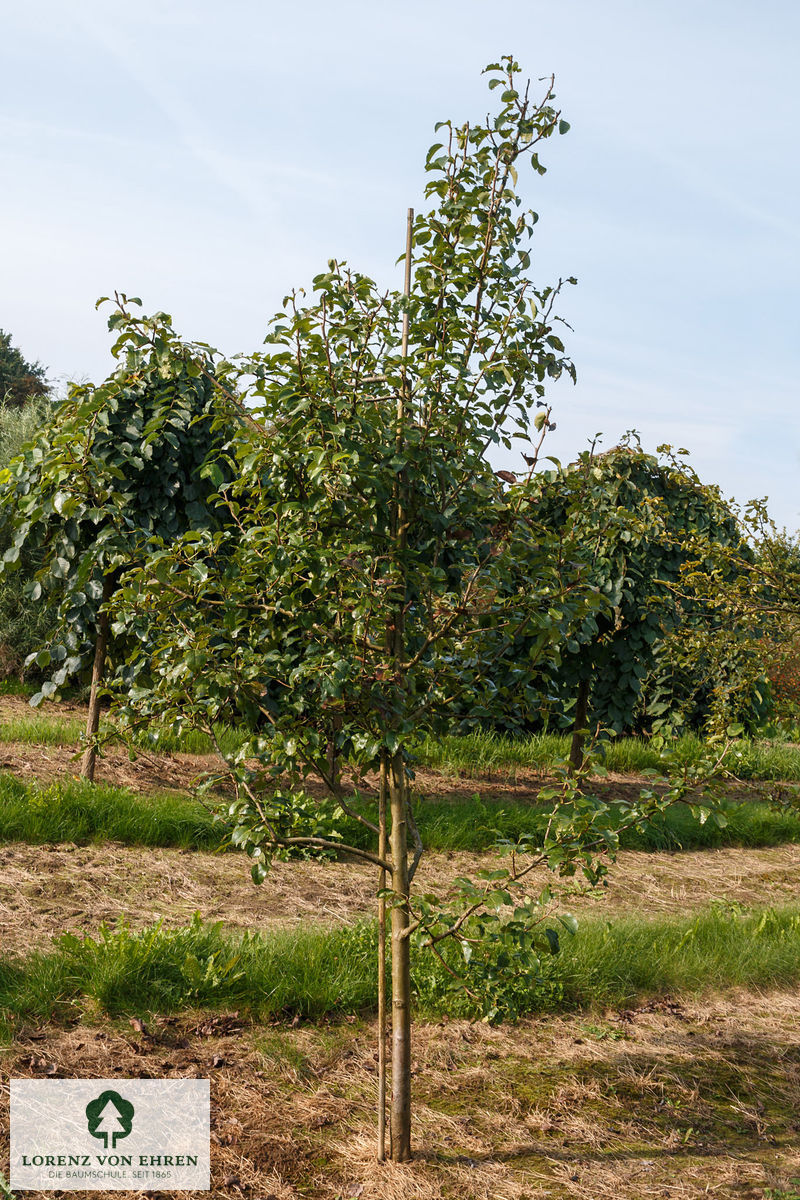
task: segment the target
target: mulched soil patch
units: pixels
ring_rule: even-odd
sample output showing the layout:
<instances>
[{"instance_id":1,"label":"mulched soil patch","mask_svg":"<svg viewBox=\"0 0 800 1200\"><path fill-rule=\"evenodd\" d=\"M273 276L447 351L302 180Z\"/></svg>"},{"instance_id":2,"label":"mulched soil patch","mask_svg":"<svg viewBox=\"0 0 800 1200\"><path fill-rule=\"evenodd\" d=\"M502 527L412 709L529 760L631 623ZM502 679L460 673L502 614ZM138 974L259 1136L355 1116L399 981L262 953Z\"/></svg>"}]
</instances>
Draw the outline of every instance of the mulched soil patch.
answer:
<instances>
[{"instance_id":1,"label":"mulched soil patch","mask_svg":"<svg viewBox=\"0 0 800 1200\"><path fill-rule=\"evenodd\" d=\"M541 1200L552 1196L568 1200L641 1200L649 1196L688 1200L709 1194L727 1200L761 1200L767 1187L787 1190L800 1171L798 1089L800 1082L800 997L786 993L757 996L738 993L685 1004L670 999L629 1011L528 1020L503 1028L453 1021L417 1026L413 1045L414 1161L400 1166L375 1162L376 1051L374 1026L357 1018L322 1025L250 1025L235 1012L195 1013L152 1019L145 1013L126 1022L85 1021L68 1028L26 1028L0 1056L0 1163L8 1163L8 1078L210 1078L212 1101L212 1199L291 1200L298 1198L384 1200ZM73 1192L73 1196L113 1200L112 1192ZM45 1200L48 1192L28 1192L33 1200Z\"/></svg>"}]
</instances>

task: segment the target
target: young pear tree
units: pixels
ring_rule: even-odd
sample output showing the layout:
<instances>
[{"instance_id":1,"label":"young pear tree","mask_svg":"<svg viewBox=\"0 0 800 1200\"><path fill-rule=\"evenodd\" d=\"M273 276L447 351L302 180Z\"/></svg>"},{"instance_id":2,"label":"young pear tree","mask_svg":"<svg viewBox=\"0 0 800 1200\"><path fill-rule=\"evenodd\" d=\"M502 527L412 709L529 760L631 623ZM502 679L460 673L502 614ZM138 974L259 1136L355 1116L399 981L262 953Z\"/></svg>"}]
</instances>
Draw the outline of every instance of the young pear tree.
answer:
<instances>
[{"instance_id":1,"label":"young pear tree","mask_svg":"<svg viewBox=\"0 0 800 1200\"><path fill-rule=\"evenodd\" d=\"M549 419L545 384L572 371L552 313L560 286L534 286L528 275L534 214L521 208L517 175L526 163L541 175L540 144L568 127L555 108L552 85L534 102L510 56L487 68L499 111L479 124L439 124L440 140L427 154L429 212L409 217L404 290L381 292L371 280L334 261L314 281L313 298L294 292L271 325L266 352L213 366L216 386L236 397L249 387L252 419L240 427L226 454L234 458L239 476L219 489L220 528L192 531L161 546L124 578L114 607L125 627L141 629L140 646L128 656L127 710L132 718L196 725L214 737L217 721L234 720L250 734L236 753L219 754L237 795L230 808L235 841L251 855L253 878L262 880L275 853L300 847L353 856L376 868L380 924L387 909L391 920L391 1158L401 1162L411 1155L411 945L435 955L456 991L467 989L490 1017L500 1015L508 978L529 990L536 981L540 952L558 949L557 926L544 926L551 892L534 869L600 879L622 815L568 783L543 795L555 807L503 867L458 880L444 897L416 895L411 887L424 847L415 820L414 755L422 736L451 729L453 703L483 702L481 636L489 623L499 632L492 649L505 654L523 628L531 639L526 670L554 653L582 601L580 579L562 587L555 557L531 554L524 491L508 472L502 488L486 451L520 441L533 469ZM379 1157L384 1157L385 951L379 945ZM621 814L639 821L653 798Z\"/></svg>"}]
</instances>

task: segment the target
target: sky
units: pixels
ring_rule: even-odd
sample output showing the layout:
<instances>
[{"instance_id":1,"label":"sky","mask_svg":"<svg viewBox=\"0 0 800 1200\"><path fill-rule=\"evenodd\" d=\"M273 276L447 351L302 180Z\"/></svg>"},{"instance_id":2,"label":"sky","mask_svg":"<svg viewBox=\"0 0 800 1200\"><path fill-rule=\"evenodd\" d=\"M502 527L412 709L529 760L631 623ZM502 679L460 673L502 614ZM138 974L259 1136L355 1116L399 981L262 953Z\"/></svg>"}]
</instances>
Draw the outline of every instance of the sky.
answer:
<instances>
[{"instance_id":1,"label":"sky","mask_svg":"<svg viewBox=\"0 0 800 1200\"><path fill-rule=\"evenodd\" d=\"M424 160L436 120L483 118L491 104L482 67L511 52L528 76L556 76L557 103L572 130L545 145L546 176L519 177L524 201L538 212L531 274L538 285L577 275L559 307L579 382L559 381L550 391L557 426L544 451L568 461L599 432L608 448L634 428L649 451L662 442L687 449L697 474L740 503L765 495L778 526L800 527L800 232L799 79L800 7L795 0L550 0L305 1L293 6L262 0L137 0L136 5L29 0L4 11L0 65L0 327L58 383L101 379L111 370L110 337L96 298L119 291L142 297L145 311L168 311L185 337L214 344L227 354L258 349L286 292L306 284L336 256L386 286L400 286L406 209L423 207Z\"/></svg>"}]
</instances>

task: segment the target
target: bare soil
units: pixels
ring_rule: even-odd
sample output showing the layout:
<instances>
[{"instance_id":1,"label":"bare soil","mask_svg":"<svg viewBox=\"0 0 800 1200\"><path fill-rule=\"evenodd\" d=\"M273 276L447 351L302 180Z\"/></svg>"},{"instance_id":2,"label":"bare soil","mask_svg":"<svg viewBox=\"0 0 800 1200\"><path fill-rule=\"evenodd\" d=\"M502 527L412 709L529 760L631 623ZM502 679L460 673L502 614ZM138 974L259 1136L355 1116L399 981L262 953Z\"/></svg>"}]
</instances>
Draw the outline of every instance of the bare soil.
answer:
<instances>
[{"instance_id":1,"label":"bare soil","mask_svg":"<svg viewBox=\"0 0 800 1200\"><path fill-rule=\"evenodd\" d=\"M8 1078L204 1077L212 1081L212 1198L350 1200L642 1200L646 1197L692 1200L709 1195L722 1200L762 1200L768 1187L789 1198L791 1184L800 1174L800 996L777 992L766 996L729 995L686 1005L667 1000L623 1012L525 1020L509 1029L452 1021L418 1027L414 1044L414 1161L400 1166L375 1162L376 1049L374 1025L357 1021L316 1025L247 1025L234 1014L190 1014L152 1020L25 1029L0 1055L0 1163L8 1164ZM74 1192L74 1196L113 1200L112 1192ZM47 1192L28 1192L33 1200L45 1200Z\"/></svg>"}]
</instances>

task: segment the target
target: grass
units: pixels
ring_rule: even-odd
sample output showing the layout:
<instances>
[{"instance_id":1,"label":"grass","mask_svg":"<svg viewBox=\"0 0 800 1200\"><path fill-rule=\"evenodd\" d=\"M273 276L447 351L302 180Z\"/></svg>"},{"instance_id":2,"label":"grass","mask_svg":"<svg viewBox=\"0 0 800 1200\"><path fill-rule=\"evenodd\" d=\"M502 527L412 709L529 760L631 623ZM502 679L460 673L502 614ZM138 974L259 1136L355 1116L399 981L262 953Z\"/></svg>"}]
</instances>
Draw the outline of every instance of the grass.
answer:
<instances>
[{"instance_id":1,"label":"grass","mask_svg":"<svg viewBox=\"0 0 800 1200\"><path fill-rule=\"evenodd\" d=\"M78 717L52 716L32 709L30 715L0 721L0 742L67 747L78 747L86 726L86 721ZM188 729L179 735L168 729L153 728L137 733L132 740L134 746L162 753L210 754L216 751L211 737L201 731ZM244 735L232 728L225 726L216 726L215 734L222 749L228 754L236 751L244 739Z\"/></svg>"},{"instance_id":2,"label":"grass","mask_svg":"<svg viewBox=\"0 0 800 1200\"><path fill-rule=\"evenodd\" d=\"M565 1007L599 1006L622 1007L654 995L697 994L708 988L742 987L757 990L795 985L800 978L800 908L793 906L744 911L735 905L721 904L705 909L690 920L625 918L613 922L587 921L572 944L553 963L552 978L563 983Z\"/></svg>"},{"instance_id":3,"label":"grass","mask_svg":"<svg viewBox=\"0 0 800 1200\"><path fill-rule=\"evenodd\" d=\"M711 820L702 825L685 804L673 807L642 831L630 830L622 834L619 845L624 849L661 851L683 849L687 850L738 846L754 848L800 842L800 814L776 810L766 803L725 804L724 812L728 824L721 829ZM476 795L466 800L450 801L442 799L428 800L415 807L415 814L426 848L436 851L484 851L496 845L498 836L513 841L544 825L544 808L516 800L485 801Z\"/></svg>"},{"instance_id":4,"label":"grass","mask_svg":"<svg viewBox=\"0 0 800 1200\"><path fill-rule=\"evenodd\" d=\"M14 678L7 678L0 680L0 696L25 696L29 697L35 694L38 689L36 685L24 682ZM2 1192L0 1189L0 1196Z\"/></svg>"},{"instance_id":5,"label":"grass","mask_svg":"<svg viewBox=\"0 0 800 1200\"><path fill-rule=\"evenodd\" d=\"M196 918L186 929L166 930L159 924L134 934L125 925L103 930L97 939L64 934L49 952L37 952L24 959L0 959L0 1014L8 1027L21 1019L76 1016L96 1008L113 1016L136 1012L173 1012L182 1008L237 1005L259 1019L297 1017L313 1020L337 1013L372 1012L376 1003L376 929L370 922L330 929L313 928L233 937ZM513 1009L517 1014L558 1009L625 1008L652 997L694 994L739 986L752 989L786 988L800 983L800 906L744 911L735 905L714 905L691 918L586 920L557 956L545 956L539 983L521 975L514 984ZM463 994L453 995L451 978L434 958L416 953L414 972L416 1003L419 1016L478 1015L475 1004Z\"/></svg>"},{"instance_id":6,"label":"grass","mask_svg":"<svg viewBox=\"0 0 800 1200\"><path fill-rule=\"evenodd\" d=\"M420 760L428 767L469 773L494 768L522 767L545 770L568 757L571 737L557 734L535 734L526 738L514 737L488 732L479 732L463 735L451 735L435 739L427 738L419 749ZM637 738L621 738L606 744L606 766L611 770L629 773L659 768L661 760L659 755L646 740ZM691 761L697 757L702 747L701 740L689 735L680 739L674 750Z\"/></svg>"},{"instance_id":7,"label":"grass","mask_svg":"<svg viewBox=\"0 0 800 1200\"><path fill-rule=\"evenodd\" d=\"M490 769L529 768L545 771L555 763L567 759L570 739L566 735L538 734L525 738L516 738L490 733L476 733L467 735L428 739L420 746L419 757L424 765L439 770L473 774ZM742 739L731 761L731 768L739 778L749 780L771 780L800 781L800 747L783 743L754 739ZM605 744L605 765L609 771L625 774L636 774L646 770L662 770L661 756L647 739L624 737ZM685 734L673 743L670 749L679 762L690 764L698 761L704 752L703 740L693 734Z\"/></svg>"},{"instance_id":8,"label":"grass","mask_svg":"<svg viewBox=\"0 0 800 1200\"><path fill-rule=\"evenodd\" d=\"M114 929L104 928L97 939L62 935L52 952L38 952L23 960L0 960L0 1012L7 1018L65 1016L92 1006L113 1016L136 1011L171 1012L184 1007L204 1007L234 1003L265 1019L290 1013L313 1020L329 1013L372 1009L375 1001L374 967L377 943L375 930L369 925L299 931L279 931L266 936L248 933L239 939L221 934L219 925L204 925L196 918L188 928L166 931L160 923L133 934L124 924Z\"/></svg>"},{"instance_id":9,"label":"grass","mask_svg":"<svg viewBox=\"0 0 800 1200\"><path fill-rule=\"evenodd\" d=\"M20 841L32 844L71 842L80 845L113 841L129 845L175 847L214 851L224 846L227 829L207 807L185 795L165 793L144 796L120 787L72 780L46 785L24 783L10 775L0 775L0 843ZM755 848L800 842L800 814L774 810L766 803L726 804L727 826L720 828L710 820L703 826L685 806L676 806L642 832L630 830L621 836L621 848L653 851L741 846ZM436 852L464 851L479 853L494 848L499 837L514 841L544 825L543 808L517 800L486 801L477 795L467 799L430 798L417 806L416 816L426 848ZM341 825L344 839L363 848L371 844L367 830L352 821Z\"/></svg>"},{"instance_id":10,"label":"grass","mask_svg":"<svg viewBox=\"0 0 800 1200\"><path fill-rule=\"evenodd\" d=\"M141 796L122 788L73 780L45 786L37 784L27 785L9 775L0 775L0 842L22 841L33 844L68 842L87 844L91 842L116 841L123 844L217 850L225 838L225 829L203 805L185 796L165 794Z\"/></svg>"},{"instance_id":11,"label":"grass","mask_svg":"<svg viewBox=\"0 0 800 1200\"><path fill-rule=\"evenodd\" d=\"M142 748L163 753L212 754L216 752L216 747L211 737L202 731L194 729L185 729L179 735L170 729L152 727L136 734L133 739L133 744ZM226 754L234 754L246 739L246 735L235 728L217 723L214 727L214 734L220 749Z\"/></svg>"},{"instance_id":12,"label":"grass","mask_svg":"<svg viewBox=\"0 0 800 1200\"><path fill-rule=\"evenodd\" d=\"M32 710L30 716L0 721L0 738L2 742L65 747L77 747L87 723L79 718L51 717Z\"/></svg>"}]
</instances>

